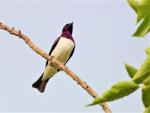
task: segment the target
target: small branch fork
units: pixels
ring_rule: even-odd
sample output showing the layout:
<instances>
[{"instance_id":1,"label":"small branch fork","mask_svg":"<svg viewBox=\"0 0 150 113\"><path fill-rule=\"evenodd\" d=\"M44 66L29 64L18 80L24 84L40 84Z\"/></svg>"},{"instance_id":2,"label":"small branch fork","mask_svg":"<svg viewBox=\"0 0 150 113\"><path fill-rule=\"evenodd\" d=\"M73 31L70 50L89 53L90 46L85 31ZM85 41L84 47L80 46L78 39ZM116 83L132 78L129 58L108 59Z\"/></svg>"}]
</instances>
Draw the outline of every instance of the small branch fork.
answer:
<instances>
[{"instance_id":1,"label":"small branch fork","mask_svg":"<svg viewBox=\"0 0 150 113\"><path fill-rule=\"evenodd\" d=\"M73 72L67 67L63 64L57 60L52 57L51 55L49 56L46 52L41 49L36 45L25 35L19 30L20 31L15 30L15 29L13 26L12 28L0 22L0 29L2 29L8 32L13 35L17 36L25 41L26 44L34 51L38 54L42 56L44 58L50 61L51 61L51 63L55 65L65 72L68 75L75 81L85 90L86 90L88 94L92 96L93 98L97 98L99 96L87 83L82 80ZM107 104L105 103L101 104L102 107L105 112L106 113L112 113Z\"/></svg>"}]
</instances>

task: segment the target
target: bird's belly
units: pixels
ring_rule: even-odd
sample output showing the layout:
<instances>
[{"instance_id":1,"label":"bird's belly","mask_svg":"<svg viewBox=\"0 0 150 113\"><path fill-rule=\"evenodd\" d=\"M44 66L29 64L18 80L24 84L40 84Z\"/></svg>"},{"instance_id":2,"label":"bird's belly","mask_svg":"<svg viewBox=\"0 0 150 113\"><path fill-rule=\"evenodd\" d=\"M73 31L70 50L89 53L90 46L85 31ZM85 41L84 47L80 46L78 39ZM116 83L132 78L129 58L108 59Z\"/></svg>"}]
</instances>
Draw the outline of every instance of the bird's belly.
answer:
<instances>
[{"instance_id":1,"label":"bird's belly","mask_svg":"<svg viewBox=\"0 0 150 113\"><path fill-rule=\"evenodd\" d=\"M42 79L42 81L44 81L50 78L59 71L54 67L52 65L48 64L45 68L44 73Z\"/></svg>"},{"instance_id":2,"label":"bird's belly","mask_svg":"<svg viewBox=\"0 0 150 113\"><path fill-rule=\"evenodd\" d=\"M63 37L61 38L60 39L58 43L51 54L53 57L63 63L67 63L66 62L70 56L71 53L75 45L74 44L70 39L64 38ZM52 66L49 60L48 64L45 69L43 77L43 80L45 80L51 77L58 72L58 69L57 68Z\"/></svg>"},{"instance_id":3,"label":"bird's belly","mask_svg":"<svg viewBox=\"0 0 150 113\"><path fill-rule=\"evenodd\" d=\"M66 62L68 59L74 47L74 43L69 39L65 38L62 37L53 51L51 55L58 60L63 63L67 63Z\"/></svg>"}]
</instances>

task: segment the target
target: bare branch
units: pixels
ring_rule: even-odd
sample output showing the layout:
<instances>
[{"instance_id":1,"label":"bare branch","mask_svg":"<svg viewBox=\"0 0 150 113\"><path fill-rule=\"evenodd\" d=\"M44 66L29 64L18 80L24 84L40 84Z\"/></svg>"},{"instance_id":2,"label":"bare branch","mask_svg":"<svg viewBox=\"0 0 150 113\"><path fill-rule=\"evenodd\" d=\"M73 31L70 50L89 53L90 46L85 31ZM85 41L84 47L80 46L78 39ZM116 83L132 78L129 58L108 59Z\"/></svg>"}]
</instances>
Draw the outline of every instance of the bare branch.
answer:
<instances>
[{"instance_id":1,"label":"bare branch","mask_svg":"<svg viewBox=\"0 0 150 113\"><path fill-rule=\"evenodd\" d=\"M85 82L79 78L76 74L63 64L57 60L55 59L51 56L50 56L44 51L37 46L25 35L20 31L22 30L17 31L13 26L12 28L0 22L0 29L2 29L8 32L13 35L17 36L24 40L27 45L34 51L38 54L42 56L44 58L50 61L51 61L52 64L57 66L58 68L62 70L68 75L75 81L84 89L89 93L87 94L90 94L93 98L97 98L99 96L98 93L97 93ZM111 113L111 111L106 103L101 104L102 107L105 112L106 113Z\"/></svg>"}]
</instances>

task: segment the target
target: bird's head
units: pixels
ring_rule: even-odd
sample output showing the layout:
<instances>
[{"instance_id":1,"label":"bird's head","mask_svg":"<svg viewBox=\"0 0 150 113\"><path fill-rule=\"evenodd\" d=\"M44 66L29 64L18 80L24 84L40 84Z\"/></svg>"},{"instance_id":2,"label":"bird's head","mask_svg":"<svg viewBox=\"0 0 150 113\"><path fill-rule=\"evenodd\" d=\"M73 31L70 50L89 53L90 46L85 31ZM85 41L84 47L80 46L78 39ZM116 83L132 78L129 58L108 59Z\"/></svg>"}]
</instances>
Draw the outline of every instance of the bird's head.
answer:
<instances>
[{"instance_id":1,"label":"bird's head","mask_svg":"<svg viewBox=\"0 0 150 113\"><path fill-rule=\"evenodd\" d=\"M71 35L73 31L73 22L71 23L69 23L64 26L62 32L69 32Z\"/></svg>"}]
</instances>

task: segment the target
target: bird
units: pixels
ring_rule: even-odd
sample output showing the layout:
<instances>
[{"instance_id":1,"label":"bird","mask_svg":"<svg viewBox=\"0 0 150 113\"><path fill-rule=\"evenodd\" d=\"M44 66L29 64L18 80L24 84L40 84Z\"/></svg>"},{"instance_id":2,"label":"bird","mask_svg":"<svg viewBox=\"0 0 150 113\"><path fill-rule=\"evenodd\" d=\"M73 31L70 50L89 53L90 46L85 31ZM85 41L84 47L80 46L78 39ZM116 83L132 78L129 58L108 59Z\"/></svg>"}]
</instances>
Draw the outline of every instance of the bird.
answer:
<instances>
[{"instance_id":1,"label":"bird","mask_svg":"<svg viewBox=\"0 0 150 113\"><path fill-rule=\"evenodd\" d=\"M55 40L50 50L49 55L50 55L57 60L64 64L64 65L69 61L73 54L75 49L75 43L74 39L72 35L73 31L73 22L69 23L68 23L63 27L61 35ZM45 90L47 84L49 80L50 79L57 73L61 70L59 69L51 63L52 62L47 60L46 63L45 68L42 74L37 81L32 84L32 87L37 89L39 92L43 93Z\"/></svg>"}]
</instances>

